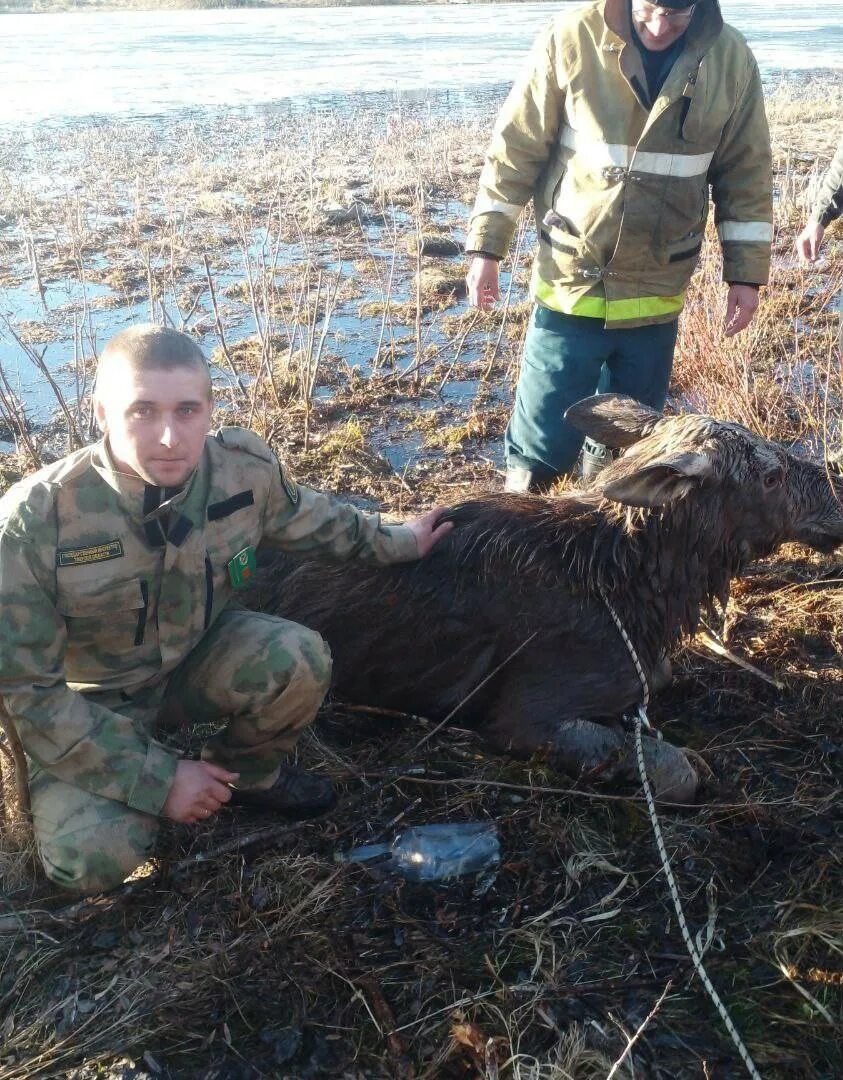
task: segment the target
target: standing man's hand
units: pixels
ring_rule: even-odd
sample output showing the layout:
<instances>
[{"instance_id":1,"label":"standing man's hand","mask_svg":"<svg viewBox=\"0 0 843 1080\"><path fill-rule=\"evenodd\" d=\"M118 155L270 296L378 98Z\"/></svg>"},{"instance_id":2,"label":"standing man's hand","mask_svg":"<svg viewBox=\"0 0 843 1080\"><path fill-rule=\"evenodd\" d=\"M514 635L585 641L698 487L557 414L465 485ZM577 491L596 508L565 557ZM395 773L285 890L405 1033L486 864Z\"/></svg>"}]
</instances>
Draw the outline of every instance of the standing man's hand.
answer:
<instances>
[{"instance_id":1,"label":"standing man's hand","mask_svg":"<svg viewBox=\"0 0 843 1080\"><path fill-rule=\"evenodd\" d=\"M177 822L190 824L206 821L231 799L232 792L228 785L236 781L239 775L205 761L182 761L178 762L175 777L161 812L162 816Z\"/></svg>"},{"instance_id":2,"label":"standing man's hand","mask_svg":"<svg viewBox=\"0 0 843 1080\"><path fill-rule=\"evenodd\" d=\"M757 310L759 303L759 290L757 286L733 283L729 285L727 297L727 309L724 330L725 337L731 337L741 332L749 325Z\"/></svg>"},{"instance_id":3,"label":"standing man's hand","mask_svg":"<svg viewBox=\"0 0 843 1080\"><path fill-rule=\"evenodd\" d=\"M453 529L453 522L449 521L440 523L439 519L447 508L439 506L419 517L406 521L405 525L413 532L417 542L419 557L424 557L446 535Z\"/></svg>"},{"instance_id":4,"label":"standing man's hand","mask_svg":"<svg viewBox=\"0 0 843 1080\"><path fill-rule=\"evenodd\" d=\"M817 260L825 231L824 226L815 221L809 221L799 234L796 240L796 247L802 263L813 263Z\"/></svg>"},{"instance_id":5,"label":"standing man's hand","mask_svg":"<svg viewBox=\"0 0 843 1080\"><path fill-rule=\"evenodd\" d=\"M484 310L491 310L500 298L499 277L499 261L489 256L481 255L474 255L471 260L466 280L467 284L469 305Z\"/></svg>"}]
</instances>

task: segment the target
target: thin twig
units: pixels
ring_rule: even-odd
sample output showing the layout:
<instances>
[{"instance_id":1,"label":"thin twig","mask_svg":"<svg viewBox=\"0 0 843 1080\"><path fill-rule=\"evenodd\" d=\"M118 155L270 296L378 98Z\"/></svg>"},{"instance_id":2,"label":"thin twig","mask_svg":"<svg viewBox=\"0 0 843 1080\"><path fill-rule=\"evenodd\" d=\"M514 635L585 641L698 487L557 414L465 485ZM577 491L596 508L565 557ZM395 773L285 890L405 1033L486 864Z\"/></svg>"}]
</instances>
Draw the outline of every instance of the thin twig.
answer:
<instances>
[{"instance_id":1,"label":"thin twig","mask_svg":"<svg viewBox=\"0 0 843 1080\"><path fill-rule=\"evenodd\" d=\"M762 671L727 648L710 633L706 632L698 632L695 639L716 655L726 659L780 690L785 689L785 684Z\"/></svg>"},{"instance_id":2,"label":"thin twig","mask_svg":"<svg viewBox=\"0 0 843 1080\"><path fill-rule=\"evenodd\" d=\"M40 354L29 345L22 340L6 316L0 316L7 331L25 354L44 377L48 383L65 417L68 428L68 450L72 451L79 448L84 444L64 395L50 372L44 359L46 349Z\"/></svg>"},{"instance_id":3,"label":"thin twig","mask_svg":"<svg viewBox=\"0 0 843 1080\"><path fill-rule=\"evenodd\" d=\"M527 646L537 635L539 631L534 631L499 664L488 674L453 708L443 720L420 740L409 752L413 754L449 723L452 717L507 664Z\"/></svg>"},{"instance_id":4,"label":"thin twig","mask_svg":"<svg viewBox=\"0 0 843 1080\"><path fill-rule=\"evenodd\" d=\"M219 338L222 351L240 394L244 400L247 396L246 389L236 368L226 341L217 303L215 290L209 262L207 255L203 253L203 260L217 333Z\"/></svg>"},{"instance_id":5,"label":"thin twig","mask_svg":"<svg viewBox=\"0 0 843 1080\"><path fill-rule=\"evenodd\" d=\"M408 1049L405 1041L396 1031L396 1020L391 1008L374 978L370 976L357 977L358 988L367 998L370 1013L378 1024L379 1033L385 1038L387 1047L393 1066L393 1074L397 1080L414 1080L415 1071L408 1058Z\"/></svg>"},{"instance_id":6,"label":"thin twig","mask_svg":"<svg viewBox=\"0 0 843 1080\"><path fill-rule=\"evenodd\" d=\"M2 364L0 362L0 413L6 421L11 429L18 447L22 444L28 455L33 466L36 470L41 467L41 459L29 435L29 424L24 407L18 400L11 387Z\"/></svg>"},{"instance_id":7,"label":"thin twig","mask_svg":"<svg viewBox=\"0 0 843 1080\"><path fill-rule=\"evenodd\" d=\"M648 1014L639 1026L631 1038L627 1037L627 1046L612 1066L605 1080L612 1080L612 1079L631 1051L634 1045L652 1019L654 1018L671 987L673 981L668 981L664 989Z\"/></svg>"},{"instance_id":8,"label":"thin twig","mask_svg":"<svg viewBox=\"0 0 843 1080\"><path fill-rule=\"evenodd\" d=\"M401 776L402 783L410 782L435 786L455 786L469 788L475 787L528 793L533 794L571 796L601 801L609 801L629 803L644 802L638 796L612 794L573 788L566 788L553 786L520 784L480 779L452 778L435 779L420 777L406 770ZM742 803L677 803L661 800L658 805L698 811L707 809L754 812L759 809L775 806L794 806L793 797L770 800L755 800ZM377 774L367 770L362 776L372 778Z\"/></svg>"},{"instance_id":9,"label":"thin twig","mask_svg":"<svg viewBox=\"0 0 843 1080\"><path fill-rule=\"evenodd\" d=\"M8 747L14 766L17 806L19 814L26 819L31 818L31 806L28 783L28 776L26 759L22 744L13 720L4 707L0 704L0 725L6 736Z\"/></svg>"}]
</instances>

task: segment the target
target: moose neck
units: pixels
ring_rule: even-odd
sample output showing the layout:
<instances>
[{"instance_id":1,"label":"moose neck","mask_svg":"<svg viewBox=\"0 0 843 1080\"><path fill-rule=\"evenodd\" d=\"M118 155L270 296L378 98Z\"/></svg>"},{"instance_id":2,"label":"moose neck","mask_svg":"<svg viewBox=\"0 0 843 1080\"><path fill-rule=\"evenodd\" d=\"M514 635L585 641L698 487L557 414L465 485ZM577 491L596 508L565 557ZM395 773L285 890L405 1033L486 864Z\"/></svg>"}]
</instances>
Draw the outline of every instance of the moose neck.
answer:
<instances>
[{"instance_id":1,"label":"moose neck","mask_svg":"<svg viewBox=\"0 0 843 1080\"><path fill-rule=\"evenodd\" d=\"M679 499L664 508L638 510L603 504L595 508L595 514L602 519L592 533L590 559L593 570L588 585L606 591L639 646L651 661L680 637L695 632L703 611L727 602L731 579L741 571L750 554L728 530L719 503L699 492L692 498Z\"/></svg>"},{"instance_id":2,"label":"moose neck","mask_svg":"<svg viewBox=\"0 0 843 1080\"><path fill-rule=\"evenodd\" d=\"M678 638L695 631L702 611L728 599L730 581L752 556L730 525L720 494L698 491L661 509L630 509L608 501L596 492L540 499L529 496L503 495L471 500L449 514L457 526L449 540L458 562L472 579L480 575L490 581L517 581L524 589L561 590L575 597L588 598L610 619L602 599L604 592L621 618L643 660L651 664Z\"/></svg>"}]
</instances>

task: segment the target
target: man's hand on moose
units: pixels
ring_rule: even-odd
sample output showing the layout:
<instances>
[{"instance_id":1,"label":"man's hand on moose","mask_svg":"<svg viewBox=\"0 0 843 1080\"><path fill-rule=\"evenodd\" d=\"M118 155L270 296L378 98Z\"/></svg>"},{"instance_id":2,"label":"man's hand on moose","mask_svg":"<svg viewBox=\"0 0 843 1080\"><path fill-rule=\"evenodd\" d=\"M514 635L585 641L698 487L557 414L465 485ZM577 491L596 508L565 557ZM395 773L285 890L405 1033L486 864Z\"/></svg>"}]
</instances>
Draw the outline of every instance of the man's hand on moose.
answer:
<instances>
[{"instance_id":1,"label":"man's hand on moose","mask_svg":"<svg viewBox=\"0 0 843 1080\"><path fill-rule=\"evenodd\" d=\"M190 824L206 821L231 799L232 793L229 785L238 779L239 774L230 772L212 763L201 761L179 761L173 782L161 812L162 816L177 822Z\"/></svg>"},{"instance_id":2,"label":"man's hand on moose","mask_svg":"<svg viewBox=\"0 0 843 1080\"><path fill-rule=\"evenodd\" d=\"M406 521L405 525L415 534L420 559L428 554L437 543L453 529L453 522L449 521L439 523L439 519L445 511L445 507L439 506L419 517Z\"/></svg>"},{"instance_id":3,"label":"man's hand on moose","mask_svg":"<svg viewBox=\"0 0 843 1080\"><path fill-rule=\"evenodd\" d=\"M731 337L739 333L747 327L756 313L759 303L759 290L757 286L733 283L729 285L727 297L727 308L724 331L726 337Z\"/></svg>"}]
</instances>

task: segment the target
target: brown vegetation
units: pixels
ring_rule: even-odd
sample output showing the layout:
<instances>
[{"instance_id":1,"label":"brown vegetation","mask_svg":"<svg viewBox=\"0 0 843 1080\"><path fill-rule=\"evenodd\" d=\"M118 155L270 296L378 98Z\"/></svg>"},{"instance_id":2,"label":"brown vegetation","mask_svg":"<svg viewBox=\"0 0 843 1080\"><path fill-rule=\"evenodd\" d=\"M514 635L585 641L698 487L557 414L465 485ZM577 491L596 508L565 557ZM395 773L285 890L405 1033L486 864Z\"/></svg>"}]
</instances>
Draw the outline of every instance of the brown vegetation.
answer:
<instances>
[{"instance_id":1,"label":"brown vegetation","mask_svg":"<svg viewBox=\"0 0 843 1080\"><path fill-rule=\"evenodd\" d=\"M336 816L296 827L227 814L207 828L168 830L149 874L114 896L76 910L46 888L14 822L5 823L0 948L0 1077L98 1077L511 1077L520 1080L605 1077L669 984L666 995L616 1077L740 1076L740 1063L692 974L676 929L642 802L586 787L578 792L540 762L521 765L485 754L472 733L449 727L419 746L429 729L334 703L300 750L304 763L332 774L343 796ZM104 338L121 317L166 317L215 346L224 422L246 422L272 441L300 479L370 500L399 515L499 483L500 442L528 310L522 284L531 240L519 240L512 290L496 312L480 316L449 297L428 307L419 271L438 264L411 238L459 230L475 185L485 128L412 119L395 116L231 118L172 124L89 125L0 140L0 286L27 322L18 355L43 387L36 358L58 372L66 413L49 425L18 399L16 378L0 379L0 423L17 436L18 451L0 457L3 484L66 448L88 428L90 375ZM677 678L650 711L671 741L689 747L707 778L700 807L662 820L692 929L711 942L705 960L765 1078L807 1080L839 1074L843 937L839 829L843 622L839 559L794 548L750 569L710 636L745 665L737 666L698 639L679 655ZM841 289L839 233L829 232L826 269L806 272L790 254L813 168L802 149L829 150L841 105L838 85L794 106L782 95L771 104L781 197L774 281L751 332L726 343L716 247L709 244L683 320L671 407L704 409L819 455L840 442L841 393L832 302ZM433 887L374 881L362 869L337 866L333 853L409 823L494 819L501 835L504 862L494 882ZM73 285L69 302L50 290L60 281Z\"/></svg>"}]
</instances>

